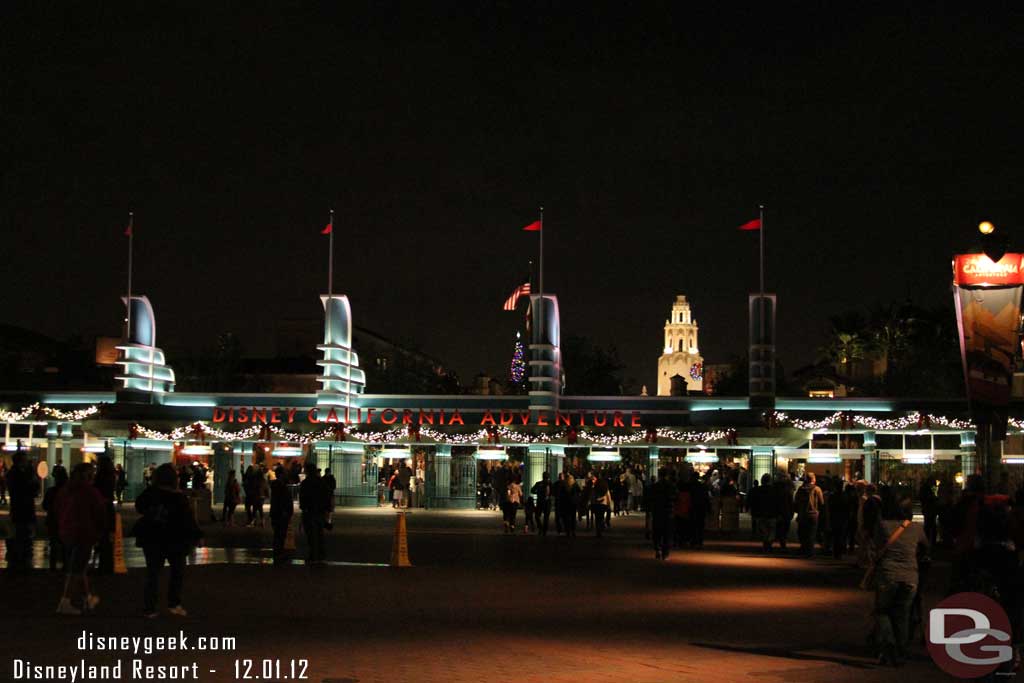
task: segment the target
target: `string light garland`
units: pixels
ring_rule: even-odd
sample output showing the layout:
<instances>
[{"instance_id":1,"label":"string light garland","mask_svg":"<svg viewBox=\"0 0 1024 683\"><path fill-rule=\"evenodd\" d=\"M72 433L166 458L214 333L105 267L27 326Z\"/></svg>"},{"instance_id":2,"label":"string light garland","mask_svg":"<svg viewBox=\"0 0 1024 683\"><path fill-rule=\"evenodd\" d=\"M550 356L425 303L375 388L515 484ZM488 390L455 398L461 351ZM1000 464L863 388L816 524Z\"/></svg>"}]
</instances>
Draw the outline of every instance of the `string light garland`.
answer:
<instances>
[{"instance_id":1,"label":"string light garland","mask_svg":"<svg viewBox=\"0 0 1024 683\"><path fill-rule=\"evenodd\" d=\"M878 431L904 430L919 425L928 424L959 430L976 429L972 421L929 414L924 415L916 411L902 417L887 419L881 419L863 415L854 415L849 418L849 424L856 425ZM830 416L819 420L806 420L790 418L786 413L777 411L773 413L775 423L780 426L790 426L803 430L816 431L843 422L844 412L836 412ZM1011 417L1010 424L1016 422Z\"/></svg>"},{"instance_id":2,"label":"string light garland","mask_svg":"<svg viewBox=\"0 0 1024 683\"><path fill-rule=\"evenodd\" d=\"M486 443L490 435L496 435L501 443L519 445L559 443L566 440L568 433L564 430L553 433L538 433L518 432L503 426L491 430L481 429L473 432L446 434L425 426L419 428L420 440L410 436L407 429L396 427L388 430L368 432L344 432L345 439L372 444L385 444L403 441L420 442L427 441L450 445L472 445ZM196 422L164 432L136 424L133 428L140 437L162 441L186 441L199 435L223 442L256 441L263 440L264 430L278 437L283 441L299 443L304 445L334 439L340 434L333 428L306 433L292 432L274 425L254 426L235 432L229 432L213 428L204 422ZM682 443L705 443L726 438L728 430L701 432L680 431L669 428L658 428L654 431L660 439ZM604 446L618 446L644 442L648 435L640 432L624 435L612 435L580 430L577 434L578 441Z\"/></svg>"},{"instance_id":3,"label":"string light garland","mask_svg":"<svg viewBox=\"0 0 1024 683\"><path fill-rule=\"evenodd\" d=\"M20 422L28 420L34 415L41 414L62 421L79 422L99 412L99 408L95 405L81 409L66 411L42 405L37 402L23 408L19 411L10 411L0 410L0 422Z\"/></svg>"}]
</instances>

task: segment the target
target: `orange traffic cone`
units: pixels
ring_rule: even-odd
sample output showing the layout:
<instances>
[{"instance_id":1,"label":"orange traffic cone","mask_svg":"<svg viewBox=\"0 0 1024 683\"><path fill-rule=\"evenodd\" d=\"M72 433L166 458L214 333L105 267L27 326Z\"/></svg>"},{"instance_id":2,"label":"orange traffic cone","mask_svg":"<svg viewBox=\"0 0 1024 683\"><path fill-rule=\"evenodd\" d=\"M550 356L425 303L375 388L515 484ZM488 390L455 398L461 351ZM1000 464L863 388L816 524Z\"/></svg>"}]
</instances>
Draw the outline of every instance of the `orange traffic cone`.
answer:
<instances>
[{"instance_id":1,"label":"orange traffic cone","mask_svg":"<svg viewBox=\"0 0 1024 683\"><path fill-rule=\"evenodd\" d=\"M393 567L412 567L408 554L406 519L405 511L398 513L394 535L390 564Z\"/></svg>"}]
</instances>

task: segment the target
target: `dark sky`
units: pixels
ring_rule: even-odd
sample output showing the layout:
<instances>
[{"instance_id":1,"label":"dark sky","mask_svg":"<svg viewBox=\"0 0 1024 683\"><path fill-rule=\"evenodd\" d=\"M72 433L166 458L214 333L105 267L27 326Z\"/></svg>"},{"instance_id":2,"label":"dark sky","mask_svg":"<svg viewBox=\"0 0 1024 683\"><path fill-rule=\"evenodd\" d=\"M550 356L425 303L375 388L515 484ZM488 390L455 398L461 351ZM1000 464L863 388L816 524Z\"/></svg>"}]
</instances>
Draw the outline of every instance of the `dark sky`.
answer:
<instances>
[{"instance_id":1,"label":"dark sky","mask_svg":"<svg viewBox=\"0 0 1024 683\"><path fill-rule=\"evenodd\" d=\"M689 8L683 3L344 3L327 12L285 3L207 3L219 8L142 10L76 3L80 10L29 9L7 2L0 17L0 110L3 138L0 232L5 253L0 306L6 321L55 335L117 333L126 269L125 215L131 207L137 215L135 291L149 295L157 312L158 344L171 349L208 346L220 331L236 331L251 354L270 353L275 319L321 316L317 295L326 288L326 238L318 235L330 206L337 210L336 289L349 295L357 324L421 346L468 378L480 371L505 373L519 316L500 309L536 254L536 236L519 230L546 207L546 286L560 298L563 330L617 346L632 376L653 388L665 317L677 292L691 298L706 362L721 362L743 351L746 294L757 287L757 236L734 229L768 206L768 287L780 295L780 357L789 370L813 361L832 313L882 302L951 306L949 257L985 217L1014 232L1021 221L1024 24L1007 10L965 3L953 11L931 4L871 14L864 5L760 3L772 10Z\"/></svg>"}]
</instances>

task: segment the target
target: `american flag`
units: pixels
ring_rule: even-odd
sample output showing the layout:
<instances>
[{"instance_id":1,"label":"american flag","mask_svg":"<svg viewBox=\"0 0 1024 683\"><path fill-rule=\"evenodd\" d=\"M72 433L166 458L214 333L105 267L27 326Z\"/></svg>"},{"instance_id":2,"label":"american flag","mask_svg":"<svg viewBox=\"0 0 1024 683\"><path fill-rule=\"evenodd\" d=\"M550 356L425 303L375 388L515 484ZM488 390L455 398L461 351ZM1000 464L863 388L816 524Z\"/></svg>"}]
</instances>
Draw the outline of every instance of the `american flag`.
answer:
<instances>
[{"instance_id":1,"label":"american flag","mask_svg":"<svg viewBox=\"0 0 1024 683\"><path fill-rule=\"evenodd\" d=\"M503 310L508 311L514 311L518 301L521 296L529 296L531 292L531 287L529 282L526 282L515 289L504 303Z\"/></svg>"}]
</instances>

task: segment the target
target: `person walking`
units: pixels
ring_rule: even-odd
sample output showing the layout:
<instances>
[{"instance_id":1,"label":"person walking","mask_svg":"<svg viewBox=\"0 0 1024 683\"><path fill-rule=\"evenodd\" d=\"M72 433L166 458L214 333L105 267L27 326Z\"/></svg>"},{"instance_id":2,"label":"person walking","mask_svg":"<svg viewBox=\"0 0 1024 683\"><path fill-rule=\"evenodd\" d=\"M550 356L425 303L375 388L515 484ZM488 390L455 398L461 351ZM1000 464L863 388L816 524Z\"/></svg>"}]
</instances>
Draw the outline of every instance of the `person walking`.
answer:
<instances>
[{"instance_id":1,"label":"person walking","mask_svg":"<svg viewBox=\"0 0 1024 683\"><path fill-rule=\"evenodd\" d=\"M535 514L535 526L538 533L542 536L546 536L549 520L551 510L552 486L549 472L544 471L541 480L535 483L531 489L531 493L536 497L536 501L534 510Z\"/></svg>"},{"instance_id":2,"label":"person walking","mask_svg":"<svg viewBox=\"0 0 1024 683\"><path fill-rule=\"evenodd\" d=\"M913 505L909 496L903 496L894 508L886 513L876 529L874 543L879 549L873 564L865 578L869 582L873 576L875 587L875 615L877 620L875 633L879 663L898 666L906 656L909 634L910 609L918 588L918 554L926 553L930 545L922 527L912 521Z\"/></svg>"},{"instance_id":3,"label":"person walking","mask_svg":"<svg viewBox=\"0 0 1024 683\"><path fill-rule=\"evenodd\" d=\"M507 487L507 492L504 513L504 527L506 533L514 533L516 528L516 521L517 511L523 496L522 487L517 476L512 478Z\"/></svg>"},{"instance_id":4,"label":"person walking","mask_svg":"<svg viewBox=\"0 0 1024 683\"><path fill-rule=\"evenodd\" d=\"M256 472L256 468L250 464L243 474L242 483L242 487L245 498L246 526L255 526L256 510L256 500L258 496Z\"/></svg>"},{"instance_id":5,"label":"person walking","mask_svg":"<svg viewBox=\"0 0 1024 683\"><path fill-rule=\"evenodd\" d=\"M258 526L265 529L265 519L263 509L264 503L269 495L269 485L266 474L265 465L261 464L255 468L253 489L255 496L253 503L253 526Z\"/></svg>"},{"instance_id":6,"label":"person walking","mask_svg":"<svg viewBox=\"0 0 1024 683\"><path fill-rule=\"evenodd\" d=\"M335 503L335 491L337 487L337 483L336 479L332 473L330 468L325 468L323 479L324 488L327 498L327 510L326 527L329 531L333 526L333 518Z\"/></svg>"},{"instance_id":7,"label":"person walking","mask_svg":"<svg viewBox=\"0 0 1024 683\"><path fill-rule=\"evenodd\" d=\"M109 503L94 485L95 467L89 463L81 463L74 468L68 484L62 488L55 501L58 519L58 531L61 543L67 548L66 577L63 592L56 610L59 615L78 615L85 611L93 611L101 600L91 592L87 572L93 549L103 536L108 533L106 507ZM82 609L76 608L71 601L75 582L81 585Z\"/></svg>"},{"instance_id":8,"label":"person walking","mask_svg":"<svg viewBox=\"0 0 1024 683\"><path fill-rule=\"evenodd\" d=\"M817 530L820 512L824 506L824 499L822 491L816 484L816 477L814 473L807 473L803 486L798 490L795 498L794 505L797 514L798 532L802 553L807 557L813 557L815 553Z\"/></svg>"},{"instance_id":9,"label":"person walking","mask_svg":"<svg viewBox=\"0 0 1024 683\"><path fill-rule=\"evenodd\" d=\"M848 534L847 526L850 516L848 505L849 499L846 494L843 481L838 477L833 480L833 486L826 499L826 503L831 531L832 553L835 559L842 560L846 549Z\"/></svg>"},{"instance_id":10,"label":"person walking","mask_svg":"<svg viewBox=\"0 0 1024 683\"><path fill-rule=\"evenodd\" d=\"M287 475L280 465L275 470L275 477L270 485L270 517L273 534L273 561L275 566L284 565L288 557L285 548L288 531L294 511L293 497L287 482Z\"/></svg>"},{"instance_id":11,"label":"person walking","mask_svg":"<svg viewBox=\"0 0 1024 683\"><path fill-rule=\"evenodd\" d=\"M120 463L115 466L115 490L116 502L119 504L123 503L124 493L126 489L126 473L124 468Z\"/></svg>"},{"instance_id":12,"label":"person walking","mask_svg":"<svg viewBox=\"0 0 1024 683\"><path fill-rule=\"evenodd\" d=\"M760 486L756 486L751 489L748 497L748 501L751 517L754 521L759 540L761 540L763 551L767 553L771 551L781 505L778 495L778 491L772 484L770 473L764 473L761 479Z\"/></svg>"},{"instance_id":13,"label":"person walking","mask_svg":"<svg viewBox=\"0 0 1024 683\"><path fill-rule=\"evenodd\" d=\"M412 492L411 487L414 475L412 468L407 463L403 461L398 471L398 478L403 499L400 503L399 507L409 508L411 503L410 499Z\"/></svg>"},{"instance_id":14,"label":"person walking","mask_svg":"<svg viewBox=\"0 0 1024 683\"><path fill-rule=\"evenodd\" d=\"M780 550L786 550L794 512L793 489L792 481L786 473L781 473L773 485L775 489L779 508L779 514L776 525L775 538L779 545Z\"/></svg>"},{"instance_id":15,"label":"person walking","mask_svg":"<svg viewBox=\"0 0 1024 683\"><path fill-rule=\"evenodd\" d=\"M165 463L155 469L152 476L152 485L136 498L135 507L140 516L135 526L136 544L143 548L146 564L143 613L146 618L156 618L160 575L165 562L171 567L167 596L168 613L177 616L188 616L182 604L185 558L201 541L202 533L197 523L188 498L179 488L179 479L172 465Z\"/></svg>"},{"instance_id":16,"label":"person walking","mask_svg":"<svg viewBox=\"0 0 1024 683\"><path fill-rule=\"evenodd\" d=\"M307 564L312 566L325 563L324 536L327 509L325 492L321 476L314 463L308 461L305 465L305 477L299 486L299 503L302 514L302 523L307 541Z\"/></svg>"},{"instance_id":17,"label":"person walking","mask_svg":"<svg viewBox=\"0 0 1024 683\"><path fill-rule=\"evenodd\" d=\"M98 539L97 552L99 560L97 570L98 575L113 575L113 552L114 506L117 475L111 458L104 453L98 459L96 464L94 485L103 498L106 518L104 528L108 531Z\"/></svg>"},{"instance_id":18,"label":"person walking","mask_svg":"<svg viewBox=\"0 0 1024 683\"><path fill-rule=\"evenodd\" d=\"M595 521L595 532L597 537L601 539L606 523L606 518L610 510L612 502L612 497L609 483L605 477L597 477L592 475L591 503L590 508Z\"/></svg>"},{"instance_id":19,"label":"person walking","mask_svg":"<svg viewBox=\"0 0 1024 683\"><path fill-rule=\"evenodd\" d=\"M672 522L673 510L678 495L676 487L669 477L668 469L663 467L658 469L658 478L650 487L648 510L650 514L652 530L652 536L656 559L667 560L669 556L672 537Z\"/></svg>"},{"instance_id":20,"label":"person walking","mask_svg":"<svg viewBox=\"0 0 1024 683\"><path fill-rule=\"evenodd\" d=\"M19 440L18 448L13 454L11 467L7 474L7 482L10 500L9 519L14 528L14 537L9 546L8 561L8 571L12 573L27 573L31 566L31 551L36 522L35 499L39 492L40 486L38 478L28 462L25 452L21 450Z\"/></svg>"},{"instance_id":21,"label":"person walking","mask_svg":"<svg viewBox=\"0 0 1024 683\"><path fill-rule=\"evenodd\" d=\"M6 463L0 462L0 505L7 504L7 470Z\"/></svg>"},{"instance_id":22,"label":"person walking","mask_svg":"<svg viewBox=\"0 0 1024 683\"><path fill-rule=\"evenodd\" d=\"M559 472L557 479L552 487L552 494L554 501L554 507L556 528L556 532L559 536L563 533L565 526L563 518L565 507L565 502L568 495L568 490L565 472Z\"/></svg>"},{"instance_id":23,"label":"person walking","mask_svg":"<svg viewBox=\"0 0 1024 683\"><path fill-rule=\"evenodd\" d=\"M59 535L59 516L56 501L57 496L68 481L68 476L65 468L55 469L53 478L55 484L47 489L42 502L42 508L46 513L46 525L49 548L49 571L57 571L59 565L66 570L65 550Z\"/></svg>"},{"instance_id":24,"label":"person walking","mask_svg":"<svg viewBox=\"0 0 1024 683\"><path fill-rule=\"evenodd\" d=\"M740 501L739 492L735 482L730 476L725 478L720 488L719 497L719 504L721 524L720 526L721 530L724 534L731 535L738 531L739 525L739 511Z\"/></svg>"},{"instance_id":25,"label":"person walking","mask_svg":"<svg viewBox=\"0 0 1024 683\"><path fill-rule=\"evenodd\" d=\"M691 473L690 482L688 487L690 492L690 509L689 526L690 530L688 536L691 547L698 548L703 548L704 533L707 526L706 520L708 516L712 498L708 487L695 473Z\"/></svg>"},{"instance_id":26,"label":"person walking","mask_svg":"<svg viewBox=\"0 0 1024 683\"><path fill-rule=\"evenodd\" d=\"M234 514L240 500L241 494L240 486L237 479L235 470L229 470L225 485L222 518L222 523L226 526L234 526Z\"/></svg>"},{"instance_id":27,"label":"person walking","mask_svg":"<svg viewBox=\"0 0 1024 683\"><path fill-rule=\"evenodd\" d=\"M575 479L571 473L566 473L564 482L565 486L561 490L561 499L556 501L556 505L560 507L563 527L566 537L576 537L577 509L577 504L576 497L578 494L578 488Z\"/></svg>"}]
</instances>

